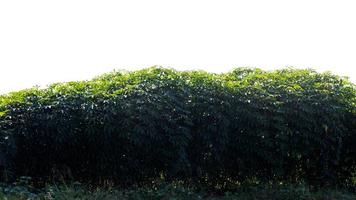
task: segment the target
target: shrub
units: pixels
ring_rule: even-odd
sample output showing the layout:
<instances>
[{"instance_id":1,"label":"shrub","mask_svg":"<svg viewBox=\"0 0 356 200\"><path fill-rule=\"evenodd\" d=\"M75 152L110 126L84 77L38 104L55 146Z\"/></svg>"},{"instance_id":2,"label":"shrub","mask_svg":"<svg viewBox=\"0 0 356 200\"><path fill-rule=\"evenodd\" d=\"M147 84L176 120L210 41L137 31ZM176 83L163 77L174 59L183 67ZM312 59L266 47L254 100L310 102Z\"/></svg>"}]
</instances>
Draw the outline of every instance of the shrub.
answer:
<instances>
[{"instance_id":1,"label":"shrub","mask_svg":"<svg viewBox=\"0 0 356 200\"><path fill-rule=\"evenodd\" d=\"M0 97L0 162L6 174L3 178L22 176L31 176L37 181L53 179L71 179L97 182L110 180L122 185L142 184L157 178L169 180L180 180L197 182L212 186L229 187L230 183L282 181L296 183L307 181L311 185L353 185L356 169L356 133L356 97L355 86L346 79L329 73L318 73L312 70L287 69L272 71L265 71L258 69L238 68L226 74L214 74L201 71L181 72L169 69L154 67L132 72L114 72L97 77L92 80L54 84L45 89L34 88L11 93Z\"/></svg>"}]
</instances>

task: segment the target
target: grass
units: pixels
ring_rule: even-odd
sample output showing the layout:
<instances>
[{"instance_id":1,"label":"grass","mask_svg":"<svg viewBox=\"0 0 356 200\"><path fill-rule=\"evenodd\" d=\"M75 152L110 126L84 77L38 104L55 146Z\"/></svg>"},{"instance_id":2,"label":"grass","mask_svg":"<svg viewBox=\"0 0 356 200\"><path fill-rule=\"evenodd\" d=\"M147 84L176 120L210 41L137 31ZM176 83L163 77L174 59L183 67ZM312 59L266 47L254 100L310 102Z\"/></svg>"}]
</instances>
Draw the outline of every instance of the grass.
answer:
<instances>
[{"instance_id":1,"label":"grass","mask_svg":"<svg viewBox=\"0 0 356 200\"><path fill-rule=\"evenodd\" d=\"M233 191L220 194L213 193L208 190L200 189L195 188L178 184L168 184L162 183L162 184L126 189L122 189L110 187L106 187L92 188L78 184L64 185L53 185L40 189L36 189L29 186L10 186L2 185L0 192L0 199L9 200L50 200L54 199L63 200L136 200L146 199L151 200L173 200L184 199L196 200L200 199L217 200L303 200L356 200L356 194L345 190L327 189L321 189L317 191L312 191L303 185L281 185L268 185L246 186L237 188Z\"/></svg>"}]
</instances>

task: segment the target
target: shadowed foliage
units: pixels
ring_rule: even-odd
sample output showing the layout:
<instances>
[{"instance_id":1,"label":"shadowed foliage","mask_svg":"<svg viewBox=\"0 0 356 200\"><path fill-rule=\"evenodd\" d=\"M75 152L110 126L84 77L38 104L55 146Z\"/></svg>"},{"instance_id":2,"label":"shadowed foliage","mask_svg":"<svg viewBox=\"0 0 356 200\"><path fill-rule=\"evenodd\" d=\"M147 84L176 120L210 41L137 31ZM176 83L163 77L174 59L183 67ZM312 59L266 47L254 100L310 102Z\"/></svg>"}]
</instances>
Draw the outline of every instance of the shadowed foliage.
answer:
<instances>
[{"instance_id":1,"label":"shadowed foliage","mask_svg":"<svg viewBox=\"0 0 356 200\"><path fill-rule=\"evenodd\" d=\"M113 72L97 77L92 80L54 84L45 89L34 88L11 93L0 97L0 138L2 175L4 180L10 180L19 176L30 176L39 181L61 178L97 182L109 180L121 185L141 184L153 180L158 177L169 181L178 180L198 182L210 186L218 185L228 188L230 184L242 183L254 180L258 182L283 181L293 183L307 182L312 185L354 185L356 168L356 87L346 79L329 73L318 73L312 70L285 69L272 71L264 71L259 69L239 68L225 74L214 74L201 71L179 71L156 67L132 72Z\"/></svg>"}]
</instances>

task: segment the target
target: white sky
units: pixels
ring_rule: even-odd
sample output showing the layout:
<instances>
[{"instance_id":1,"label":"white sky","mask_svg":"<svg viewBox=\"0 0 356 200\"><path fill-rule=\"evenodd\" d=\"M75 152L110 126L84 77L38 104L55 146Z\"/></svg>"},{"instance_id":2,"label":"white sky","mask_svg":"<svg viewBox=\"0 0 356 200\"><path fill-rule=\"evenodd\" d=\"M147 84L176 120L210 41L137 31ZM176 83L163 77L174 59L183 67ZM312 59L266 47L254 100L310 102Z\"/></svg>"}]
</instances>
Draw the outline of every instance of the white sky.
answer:
<instances>
[{"instance_id":1,"label":"white sky","mask_svg":"<svg viewBox=\"0 0 356 200\"><path fill-rule=\"evenodd\" d=\"M310 67L321 71L330 70L337 74L349 76L356 83L356 1L337 0L333 1L323 0L260 0L231 1L223 0L141 0L110 1L102 0L93 1L65 0L23 0L0 0L0 93L26 88L35 85L45 85L54 82L87 79L105 72L120 68L129 70L157 65L179 69L202 69L215 72L227 71L238 66L249 66L270 69L291 66L302 68Z\"/></svg>"}]
</instances>

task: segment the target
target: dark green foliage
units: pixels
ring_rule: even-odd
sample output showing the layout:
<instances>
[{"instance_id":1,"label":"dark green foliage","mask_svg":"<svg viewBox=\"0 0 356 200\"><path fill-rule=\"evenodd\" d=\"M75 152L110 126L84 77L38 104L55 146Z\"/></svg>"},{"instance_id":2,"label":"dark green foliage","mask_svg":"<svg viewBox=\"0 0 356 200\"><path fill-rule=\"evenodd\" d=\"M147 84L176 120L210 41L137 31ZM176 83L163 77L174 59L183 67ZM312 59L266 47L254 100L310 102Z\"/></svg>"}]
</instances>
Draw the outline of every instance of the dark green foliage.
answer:
<instances>
[{"instance_id":1,"label":"dark green foliage","mask_svg":"<svg viewBox=\"0 0 356 200\"><path fill-rule=\"evenodd\" d=\"M212 200L352 200L356 199L356 194L349 191L343 190L322 189L317 191L312 191L307 187L303 185L269 185L247 186L236 188L234 192L227 192L220 194L212 193L207 189L198 189L194 186L190 186L179 183L157 183L139 187L133 187L125 189L114 187L93 187L82 185L78 183L66 185L49 185L44 188L36 189L25 185L7 186L0 185L0 199L13 200L97 200L160 200L164 199L185 200L199 200L203 199Z\"/></svg>"},{"instance_id":2,"label":"dark green foliage","mask_svg":"<svg viewBox=\"0 0 356 200\"><path fill-rule=\"evenodd\" d=\"M52 85L45 89L35 88L12 93L0 97L0 163L4 172L4 179L19 176L31 176L37 181L62 178L98 182L108 180L124 185L139 184L159 178L169 180L180 180L198 182L202 184L227 188L232 184L254 181L260 182L277 181L297 183L305 181L312 185L338 185L349 186L355 184L356 162L356 98L355 85L343 78L327 73L317 73L312 70L283 69L269 72L258 69L239 68L225 74L213 74L200 71L184 72L154 67L143 70L127 73L115 72L98 77L90 81L72 82Z\"/></svg>"}]
</instances>

